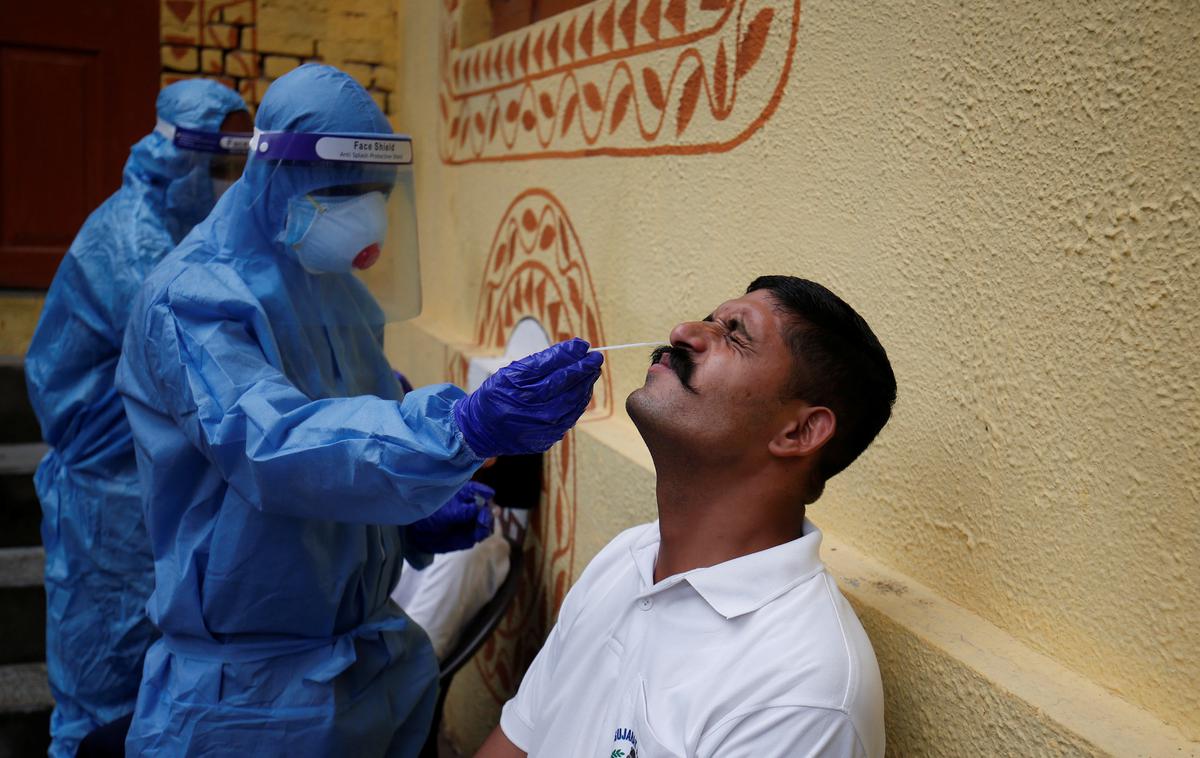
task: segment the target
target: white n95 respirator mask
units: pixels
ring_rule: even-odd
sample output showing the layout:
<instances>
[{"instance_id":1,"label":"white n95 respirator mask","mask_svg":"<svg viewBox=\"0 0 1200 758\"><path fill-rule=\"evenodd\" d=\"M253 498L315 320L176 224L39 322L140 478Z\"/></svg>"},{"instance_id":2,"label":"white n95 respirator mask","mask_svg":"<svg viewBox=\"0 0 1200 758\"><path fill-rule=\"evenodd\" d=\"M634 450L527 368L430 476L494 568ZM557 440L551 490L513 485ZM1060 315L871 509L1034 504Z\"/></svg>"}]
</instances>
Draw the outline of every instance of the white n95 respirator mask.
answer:
<instances>
[{"instance_id":1,"label":"white n95 respirator mask","mask_svg":"<svg viewBox=\"0 0 1200 758\"><path fill-rule=\"evenodd\" d=\"M409 137L388 132L346 134L332 132L256 131L248 143L251 165L263 167L246 179L254 184L251 203L255 217L269 216L276 226L267 233L308 272L326 275L310 281L323 292L330 286L361 300L361 308L317 308L310 313L322 327L343 315L351 317L356 328L364 314L383 324L411 318L420 313L421 295L412 142Z\"/></svg>"},{"instance_id":2,"label":"white n95 respirator mask","mask_svg":"<svg viewBox=\"0 0 1200 758\"><path fill-rule=\"evenodd\" d=\"M348 273L353 269L366 270L378 260L387 229L387 200L383 192L375 191L351 197L308 195L289 199L287 220L282 241L295 251L301 264L311 273Z\"/></svg>"}]
</instances>

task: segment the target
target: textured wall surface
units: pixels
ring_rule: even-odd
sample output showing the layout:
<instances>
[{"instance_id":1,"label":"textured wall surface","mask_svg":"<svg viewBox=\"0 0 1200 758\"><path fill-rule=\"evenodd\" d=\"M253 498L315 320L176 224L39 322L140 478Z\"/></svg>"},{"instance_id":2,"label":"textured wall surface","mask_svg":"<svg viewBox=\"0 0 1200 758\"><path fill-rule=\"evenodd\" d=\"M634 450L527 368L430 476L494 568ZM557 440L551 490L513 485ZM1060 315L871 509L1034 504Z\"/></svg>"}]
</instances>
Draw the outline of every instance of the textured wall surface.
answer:
<instances>
[{"instance_id":1,"label":"textured wall surface","mask_svg":"<svg viewBox=\"0 0 1200 758\"><path fill-rule=\"evenodd\" d=\"M449 128L438 102L448 61L437 32L455 2L408 2L403 9L396 122L416 136L426 310L416 326L470 344L484 268L497 223L512 199L533 186L551 190L566 209L586 251L607 337L614 343L663 338L678 320L700 317L761 273L794 273L820 281L846 297L873 326L892 356L901 391L895 417L871 451L831 485L811 516L828 531L1000 628L1016 639L1197 739L1200 735L1200 574L1200 160L1200 14L1191 2L958 4L949 2L805 0L793 54L768 40L754 72L790 70L775 112L739 146L717 153L557 158L455 165L442 160L437 137ZM612 465L583 445L577 462L579 489L575 571L617 530L653 512L588 490L618 485ZM645 356L613 353L610 368L616 405L643 379ZM877 641L886 656L917 655L900 642ZM638 456L638 439L621 437L612 443ZM646 51L647 61L679 52ZM934 673L921 686L941 686Z\"/></svg>"},{"instance_id":2,"label":"textured wall surface","mask_svg":"<svg viewBox=\"0 0 1200 758\"><path fill-rule=\"evenodd\" d=\"M813 159L823 178L813 190L864 209L850 223L870 261L844 262L833 244L826 276L853 301L863 300L898 368L902 402L880 448L833 487L819 516L831 529L1078 671L1200 737L1200 629L1196 598L1200 596L1200 391L1200 216L1200 17L1192 3L1015 4L996 12L928 8L854 18L818 2L805 7L814 45L802 48L799 69L817 70L846 53L832 41L856 31L867 46L844 71L859 86L841 91L798 75L792 100L846 111L856 149L846 150L813 109L796 129L824 136ZM848 151L867 165L839 167Z\"/></svg>"},{"instance_id":3,"label":"textured wall surface","mask_svg":"<svg viewBox=\"0 0 1200 758\"><path fill-rule=\"evenodd\" d=\"M44 300L44 296L17 292L0 294L0 356L23 356L32 338Z\"/></svg>"},{"instance_id":4,"label":"textured wall surface","mask_svg":"<svg viewBox=\"0 0 1200 758\"><path fill-rule=\"evenodd\" d=\"M162 84L199 76L216 79L237 90L252 107L256 106L273 80L305 62L319 61L340 67L362 84L386 113L391 111L389 99L395 83L395 46L397 21L395 0L161 0Z\"/></svg>"},{"instance_id":5,"label":"textured wall surface","mask_svg":"<svg viewBox=\"0 0 1200 758\"><path fill-rule=\"evenodd\" d=\"M1189 740L1177 730L1165 726L1157 716L1127 702L1093 681L1032 648L986 620L950 602L904 574L891 570L827 532L821 549L827 565L854 606L872 640L883 677L886 707L888 754L898 756L954 756L993 755L1032 756L1105 755L1125 757L1200 755L1200 741Z\"/></svg>"},{"instance_id":6,"label":"textured wall surface","mask_svg":"<svg viewBox=\"0 0 1200 758\"><path fill-rule=\"evenodd\" d=\"M905 718L890 721L887 736L887 755L892 756L928 756L932 758L952 758L982 754L1016 756L1028 758L1107 755L1082 739L1057 729L1055 724L1042 721L1026 703L999 690L949 656L940 655L884 616L858 606L858 613L873 640L882 671L886 671L885 696L888 706L905 714Z\"/></svg>"}]
</instances>

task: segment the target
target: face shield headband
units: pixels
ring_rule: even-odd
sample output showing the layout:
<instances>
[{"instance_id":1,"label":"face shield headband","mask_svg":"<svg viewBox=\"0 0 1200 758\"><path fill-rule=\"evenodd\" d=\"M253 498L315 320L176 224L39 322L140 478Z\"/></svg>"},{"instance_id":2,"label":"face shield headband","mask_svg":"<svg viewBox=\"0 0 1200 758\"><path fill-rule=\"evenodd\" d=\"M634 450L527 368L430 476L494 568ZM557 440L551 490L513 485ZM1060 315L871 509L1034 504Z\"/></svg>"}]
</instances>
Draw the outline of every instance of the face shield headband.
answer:
<instances>
[{"instance_id":1,"label":"face shield headband","mask_svg":"<svg viewBox=\"0 0 1200 758\"><path fill-rule=\"evenodd\" d=\"M392 165L411 165L413 161L412 138L406 135L388 134L347 134L291 132L265 132L255 129L249 143L249 150L254 157L261 160L315 162L319 161Z\"/></svg>"},{"instance_id":2,"label":"face shield headband","mask_svg":"<svg viewBox=\"0 0 1200 758\"><path fill-rule=\"evenodd\" d=\"M246 156L253 135L243 132L216 132L193 129L178 126L158 118L155 131L162 135L176 147L185 150L235 156Z\"/></svg>"},{"instance_id":3,"label":"face shield headband","mask_svg":"<svg viewBox=\"0 0 1200 758\"><path fill-rule=\"evenodd\" d=\"M315 279L313 283L327 289L351 275L369 293L387 321L405 320L420 313L421 291L416 205L413 177L414 148L411 136L386 133L352 133L255 130L249 144L251 163L265 163L253 203L275 204L271 216L277 218L286 207L277 239ZM328 306L320 311L321 319L338 318Z\"/></svg>"}]
</instances>

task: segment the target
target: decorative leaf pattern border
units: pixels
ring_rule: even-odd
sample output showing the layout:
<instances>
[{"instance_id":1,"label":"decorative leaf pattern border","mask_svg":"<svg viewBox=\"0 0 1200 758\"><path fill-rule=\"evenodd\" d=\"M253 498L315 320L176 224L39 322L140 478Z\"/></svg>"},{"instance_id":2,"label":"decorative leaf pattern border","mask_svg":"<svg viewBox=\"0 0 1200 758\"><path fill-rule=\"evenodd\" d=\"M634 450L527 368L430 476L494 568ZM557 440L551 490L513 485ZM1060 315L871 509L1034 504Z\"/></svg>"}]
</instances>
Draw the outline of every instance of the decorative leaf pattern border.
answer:
<instances>
[{"instance_id":1,"label":"decorative leaf pattern border","mask_svg":"<svg viewBox=\"0 0 1200 758\"><path fill-rule=\"evenodd\" d=\"M550 191L534 187L521 193L509 204L494 234L478 301L475 340L482 349L501 350L513 325L522 317L533 316L547 329L551 342L582 335L593 344L606 343L590 270L577 234L562 203ZM473 660L487 689L497 704L514 695L520 680L547 636L573 578L576 510L575 435L573 431L546 453L542 501L531 517L525 540L524 575L511 609ZM605 368L583 421L605 419L613 414L611 375ZM466 357L460 354L451 357L447 370L450 381L465 385L468 365Z\"/></svg>"},{"instance_id":2,"label":"decorative leaf pattern border","mask_svg":"<svg viewBox=\"0 0 1200 758\"><path fill-rule=\"evenodd\" d=\"M623 156L723 152L742 143L772 116L782 96L795 52L801 0L600 0L462 51L458 46L460 0L443 0L440 58L439 143L441 159L448 164L600 155Z\"/></svg>"}]
</instances>

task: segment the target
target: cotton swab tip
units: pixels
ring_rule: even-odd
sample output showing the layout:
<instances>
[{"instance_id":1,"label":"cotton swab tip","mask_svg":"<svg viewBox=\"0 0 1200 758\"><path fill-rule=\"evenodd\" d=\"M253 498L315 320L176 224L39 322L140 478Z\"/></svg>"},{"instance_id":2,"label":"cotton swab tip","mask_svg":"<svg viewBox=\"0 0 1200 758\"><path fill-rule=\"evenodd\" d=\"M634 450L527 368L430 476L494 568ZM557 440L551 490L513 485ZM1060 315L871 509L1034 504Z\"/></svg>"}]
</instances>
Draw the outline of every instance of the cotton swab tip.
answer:
<instances>
[{"instance_id":1,"label":"cotton swab tip","mask_svg":"<svg viewBox=\"0 0 1200 758\"><path fill-rule=\"evenodd\" d=\"M630 348L647 347L654 347L666 344L664 341L652 341L648 342L630 343L625 344L595 347L591 348L588 352L603 352Z\"/></svg>"}]
</instances>

